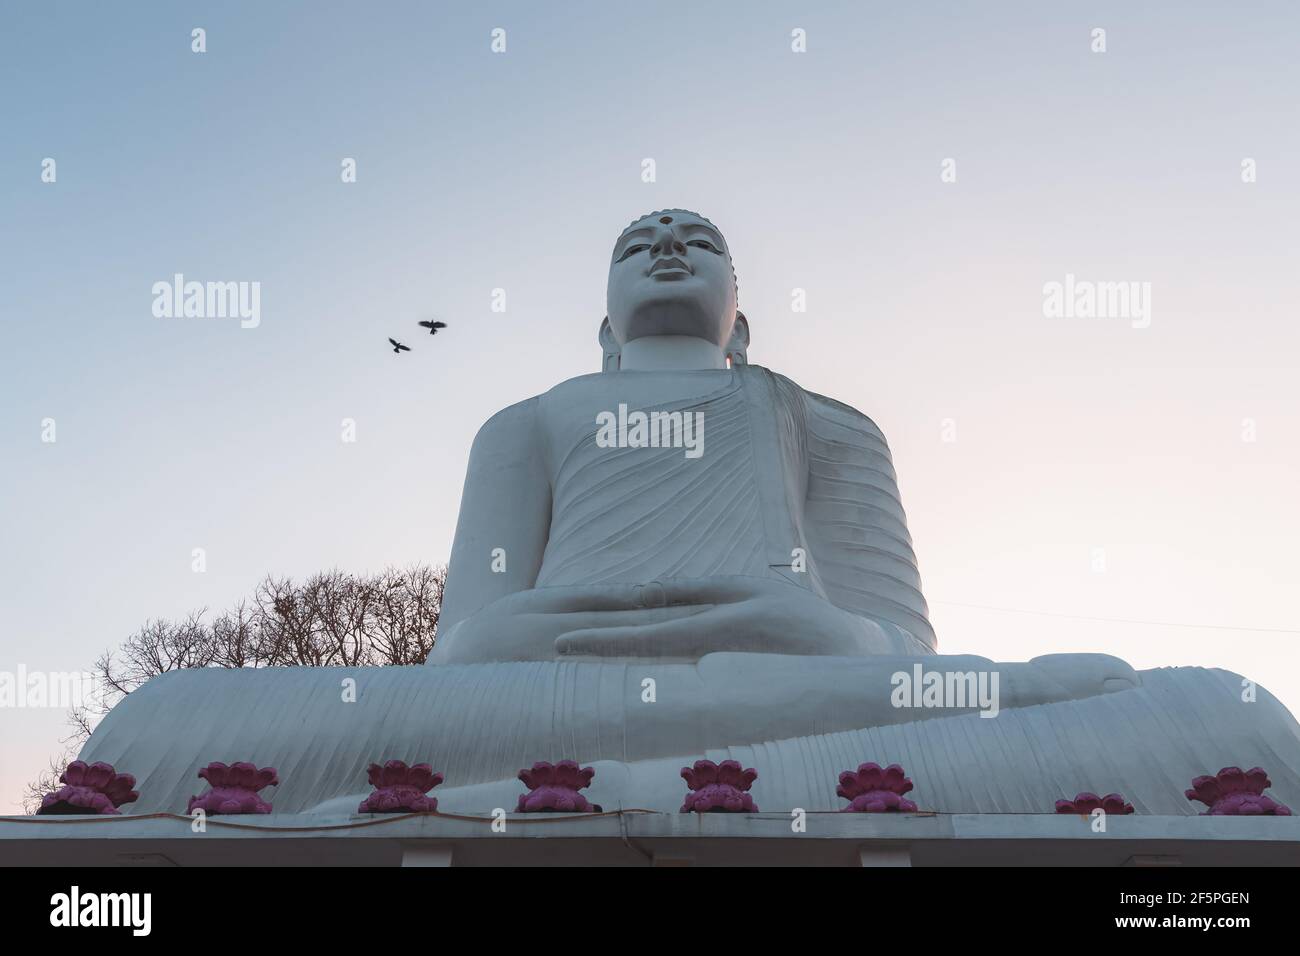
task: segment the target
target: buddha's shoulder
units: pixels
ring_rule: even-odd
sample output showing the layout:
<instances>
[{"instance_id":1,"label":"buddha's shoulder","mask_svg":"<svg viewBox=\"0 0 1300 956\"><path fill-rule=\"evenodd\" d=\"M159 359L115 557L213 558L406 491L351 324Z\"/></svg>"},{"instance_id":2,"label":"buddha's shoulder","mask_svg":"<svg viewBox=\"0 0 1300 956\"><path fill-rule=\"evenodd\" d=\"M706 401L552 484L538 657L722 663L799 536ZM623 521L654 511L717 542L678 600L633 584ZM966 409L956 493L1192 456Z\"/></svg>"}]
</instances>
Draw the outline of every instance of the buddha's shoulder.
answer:
<instances>
[{"instance_id":1,"label":"buddha's shoulder","mask_svg":"<svg viewBox=\"0 0 1300 956\"><path fill-rule=\"evenodd\" d=\"M547 391L504 408L492 416L479 430L479 440L492 440L494 436L507 437L520 431L533 429L539 424L575 409L585 409L593 403L608 402L621 396L632 397L616 375L598 372L571 378L559 383ZM743 365L724 373L721 369L716 373L740 382L766 386L764 390L790 404L801 407L809 417L867 435L883 443L885 439L881 430L872 419L852 406L804 388L789 378L759 365ZM704 384L694 378L704 373L664 373L663 384L697 386ZM652 385L658 377L645 373L636 373L647 377L637 385ZM709 389L714 388L719 383L709 381Z\"/></svg>"},{"instance_id":2,"label":"buddha's shoulder","mask_svg":"<svg viewBox=\"0 0 1300 956\"><path fill-rule=\"evenodd\" d=\"M531 430L557 405L565 405L600 393L608 388L608 376L601 373L592 373L563 381L545 392L507 406L495 413L480 427L477 441L490 441L497 437L506 437L521 430Z\"/></svg>"},{"instance_id":3,"label":"buddha's shoulder","mask_svg":"<svg viewBox=\"0 0 1300 956\"><path fill-rule=\"evenodd\" d=\"M735 386L730 370L644 371L607 373L597 372L575 377L561 382L537 397L538 413L546 418L564 419L575 410L585 414L593 408L615 409L621 401L632 407L645 407L662 402L692 398L708 398L727 391Z\"/></svg>"},{"instance_id":4,"label":"buddha's shoulder","mask_svg":"<svg viewBox=\"0 0 1300 956\"><path fill-rule=\"evenodd\" d=\"M613 378L610 373L596 372L575 377L562 381L537 397L539 404L546 406L561 404L607 393L612 387Z\"/></svg>"},{"instance_id":5,"label":"buddha's shoulder","mask_svg":"<svg viewBox=\"0 0 1300 956\"><path fill-rule=\"evenodd\" d=\"M852 406L837 400L806 389L787 377L760 366L744 366L748 374L762 374L774 381L776 387L791 396L796 396L808 414L818 419L868 435L882 443L886 440L883 432L871 418Z\"/></svg>"}]
</instances>

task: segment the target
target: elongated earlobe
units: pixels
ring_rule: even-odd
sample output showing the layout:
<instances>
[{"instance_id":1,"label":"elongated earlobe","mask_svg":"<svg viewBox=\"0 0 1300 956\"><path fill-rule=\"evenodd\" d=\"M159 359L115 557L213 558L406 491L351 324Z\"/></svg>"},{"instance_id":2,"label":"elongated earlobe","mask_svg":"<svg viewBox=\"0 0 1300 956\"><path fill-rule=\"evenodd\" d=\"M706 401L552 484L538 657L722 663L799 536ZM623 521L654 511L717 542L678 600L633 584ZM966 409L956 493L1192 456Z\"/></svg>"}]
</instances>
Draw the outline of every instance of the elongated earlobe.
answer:
<instances>
[{"instance_id":1,"label":"elongated earlobe","mask_svg":"<svg viewBox=\"0 0 1300 956\"><path fill-rule=\"evenodd\" d=\"M613 372L619 370L621 357L621 347L614 336L608 318L606 316L602 321L598 335L598 339L603 351L602 372Z\"/></svg>"},{"instance_id":2,"label":"elongated earlobe","mask_svg":"<svg viewBox=\"0 0 1300 956\"><path fill-rule=\"evenodd\" d=\"M750 334L747 320L742 312L737 311L736 319L731 336L725 351L729 366L748 364L747 359L747 350L750 340Z\"/></svg>"}]
</instances>

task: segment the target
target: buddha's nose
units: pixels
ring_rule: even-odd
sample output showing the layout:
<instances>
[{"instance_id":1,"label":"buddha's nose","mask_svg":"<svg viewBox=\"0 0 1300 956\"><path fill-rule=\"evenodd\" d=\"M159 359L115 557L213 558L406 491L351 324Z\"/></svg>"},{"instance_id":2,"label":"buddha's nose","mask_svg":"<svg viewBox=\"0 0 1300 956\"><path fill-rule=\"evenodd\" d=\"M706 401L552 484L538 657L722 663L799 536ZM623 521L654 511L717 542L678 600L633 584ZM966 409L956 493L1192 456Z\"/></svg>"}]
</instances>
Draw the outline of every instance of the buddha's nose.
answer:
<instances>
[{"instance_id":1,"label":"buddha's nose","mask_svg":"<svg viewBox=\"0 0 1300 956\"><path fill-rule=\"evenodd\" d=\"M686 254L686 246L676 238L670 230L664 230L650 249L652 257L673 256L682 256Z\"/></svg>"}]
</instances>

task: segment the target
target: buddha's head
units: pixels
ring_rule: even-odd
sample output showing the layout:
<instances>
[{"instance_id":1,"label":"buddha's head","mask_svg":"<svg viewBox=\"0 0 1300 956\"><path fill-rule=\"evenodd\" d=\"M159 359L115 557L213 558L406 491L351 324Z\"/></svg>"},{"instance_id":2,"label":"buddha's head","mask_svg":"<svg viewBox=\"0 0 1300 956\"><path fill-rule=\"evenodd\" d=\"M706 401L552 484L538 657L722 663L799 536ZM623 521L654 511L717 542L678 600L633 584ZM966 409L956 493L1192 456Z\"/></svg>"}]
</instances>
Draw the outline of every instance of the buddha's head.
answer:
<instances>
[{"instance_id":1,"label":"buddha's head","mask_svg":"<svg viewBox=\"0 0 1300 956\"><path fill-rule=\"evenodd\" d=\"M607 319L600 332L607 355L615 353L630 341L651 336L687 336L711 342L728 355L743 357L748 341L747 322L737 310L737 285L729 250L719 230L703 216L686 210L674 209L651 213L631 223L618 238L612 254L607 287Z\"/></svg>"}]
</instances>

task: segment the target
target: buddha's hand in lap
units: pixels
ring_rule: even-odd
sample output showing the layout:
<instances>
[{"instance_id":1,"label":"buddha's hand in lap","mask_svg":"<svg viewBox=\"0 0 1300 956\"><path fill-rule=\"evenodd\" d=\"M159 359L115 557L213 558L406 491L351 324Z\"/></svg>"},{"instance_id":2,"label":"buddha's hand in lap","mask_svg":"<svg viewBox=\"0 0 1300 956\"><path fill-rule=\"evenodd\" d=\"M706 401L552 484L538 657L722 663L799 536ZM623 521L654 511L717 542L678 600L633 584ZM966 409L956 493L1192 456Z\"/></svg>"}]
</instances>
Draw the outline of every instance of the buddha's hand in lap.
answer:
<instances>
[{"instance_id":1,"label":"buddha's hand in lap","mask_svg":"<svg viewBox=\"0 0 1300 956\"><path fill-rule=\"evenodd\" d=\"M717 651L742 651L784 654L855 656L897 652L897 640L874 622L841 609L805 589L780 580L745 576L719 576L632 584L546 587L509 594L455 625L430 660L435 663L463 663L502 660L548 660L579 657L668 658L695 659Z\"/></svg>"}]
</instances>

